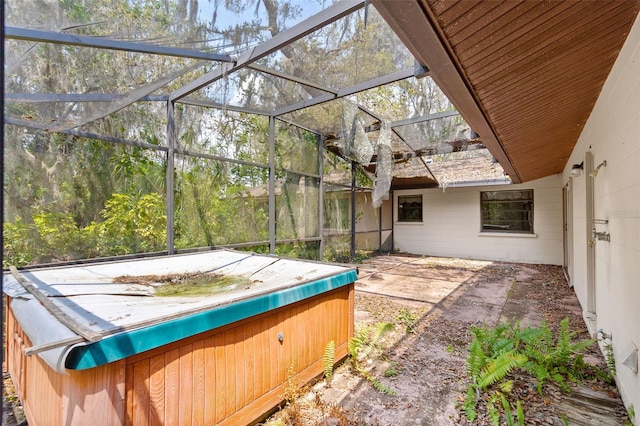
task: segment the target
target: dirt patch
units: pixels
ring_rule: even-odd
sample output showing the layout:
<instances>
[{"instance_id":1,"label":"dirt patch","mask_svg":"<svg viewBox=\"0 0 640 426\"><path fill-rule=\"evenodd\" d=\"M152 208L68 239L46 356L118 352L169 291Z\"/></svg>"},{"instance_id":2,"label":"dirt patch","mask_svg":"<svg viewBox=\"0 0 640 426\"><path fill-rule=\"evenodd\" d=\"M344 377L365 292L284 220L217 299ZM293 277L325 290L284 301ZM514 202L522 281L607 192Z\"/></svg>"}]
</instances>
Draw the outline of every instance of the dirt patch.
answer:
<instances>
[{"instance_id":1,"label":"dirt patch","mask_svg":"<svg viewBox=\"0 0 640 426\"><path fill-rule=\"evenodd\" d=\"M149 286L153 289L153 295L160 297L175 297L204 296L240 288L249 289L253 283L247 277L231 276L212 273L194 272L196 273L189 273L162 275L120 276L113 279L113 283L137 284Z\"/></svg>"},{"instance_id":2,"label":"dirt patch","mask_svg":"<svg viewBox=\"0 0 640 426\"><path fill-rule=\"evenodd\" d=\"M26 426L26 421L23 408L19 399L12 381L8 373L3 372L3 402L2 425L5 426Z\"/></svg>"},{"instance_id":3,"label":"dirt patch","mask_svg":"<svg viewBox=\"0 0 640 426\"><path fill-rule=\"evenodd\" d=\"M330 383L325 380L318 381L299 401L310 401L316 408L315 414L308 413L299 425L469 425L461 406L467 388L466 367L467 348L470 341L470 326L480 324L494 325L504 321L520 321L523 326L538 325L544 319L555 332L562 318L568 318L571 328L581 340L589 337L576 296L566 282L562 269L558 266L517 264L412 256L384 256L369 260L359 267L355 304L356 330L368 324L387 322L394 324L393 331L384 337L379 355L368 362L368 372L383 385L393 391L394 395L380 393L346 362L339 367ZM611 407L602 417L588 416L580 418L573 414L565 401L575 400L552 383L546 384L542 395L536 391L535 379L522 375L517 377L513 392L522 402L528 424L550 425L577 424L626 424L626 413L616 388L598 379L574 388L573 396L586 392L602 396ZM599 369L606 369L604 358L595 343L585 358ZM271 425L292 424L284 409L265 423ZM478 419L472 424L491 424L481 405ZM328 416L326 407L340 407L342 417ZM302 405L294 404L287 409L299 410Z\"/></svg>"}]
</instances>

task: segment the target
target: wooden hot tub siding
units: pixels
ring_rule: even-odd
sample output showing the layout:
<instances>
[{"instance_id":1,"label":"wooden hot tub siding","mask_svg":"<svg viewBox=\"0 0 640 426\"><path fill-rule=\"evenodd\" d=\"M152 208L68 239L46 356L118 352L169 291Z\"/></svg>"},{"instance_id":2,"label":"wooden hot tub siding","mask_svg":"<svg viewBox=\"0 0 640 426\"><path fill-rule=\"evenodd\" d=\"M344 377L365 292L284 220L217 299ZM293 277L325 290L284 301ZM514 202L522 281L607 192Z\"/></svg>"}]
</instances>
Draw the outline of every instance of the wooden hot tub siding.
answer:
<instances>
[{"instance_id":1,"label":"wooden hot tub siding","mask_svg":"<svg viewBox=\"0 0 640 426\"><path fill-rule=\"evenodd\" d=\"M103 424L116 425L170 425L251 424L280 403L290 367L295 373L293 380L302 384L323 373L322 357L327 343L332 340L336 343L336 361L346 356L348 340L353 336L354 283L346 286L149 351L115 362L87 370L71 371L66 375L57 374L37 356L26 357L22 349L31 345L9 310L7 317L9 371L23 403L30 426ZM280 332L283 336L282 344L277 338Z\"/></svg>"}]
</instances>

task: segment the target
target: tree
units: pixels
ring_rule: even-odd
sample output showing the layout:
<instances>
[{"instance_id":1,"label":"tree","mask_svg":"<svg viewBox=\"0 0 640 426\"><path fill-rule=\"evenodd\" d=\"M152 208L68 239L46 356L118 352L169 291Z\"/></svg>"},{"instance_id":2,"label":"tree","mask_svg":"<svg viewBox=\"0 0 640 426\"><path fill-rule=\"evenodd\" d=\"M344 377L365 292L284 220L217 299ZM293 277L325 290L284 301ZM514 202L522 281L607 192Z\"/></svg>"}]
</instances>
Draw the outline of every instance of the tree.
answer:
<instances>
[{"instance_id":1,"label":"tree","mask_svg":"<svg viewBox=\"0 0 640 426\"><path fill-rule=\"evenodd\" d=\"M163 205L167 158L167 126L166 103L142 100L145 95L162 95L184 86L219 64L182 58L55 44L7 40L7 93L113 95L109 101L58 100L51 102L9 101L6 114L12 124L5 127L7 170L5 178L5 234L11 236L13 258L17 260L52 255L69 258L162 249L157 243L161 232L139 218L156 214L157 226L166 220L158 209ZM181 247L267 240L268 236L266 185L268 181L268 120L261 116L177 103L175 112L179 151L175 158L176 244ZM108 0L100 2L63 0L39 3L39 8L24 11L19 2L7 3L8 25L31 27L36 24L66 33L193 48L221 53L240 53L278 34L324 5L324 1L302 3L286 0L214 0L212 4L189 0ZM267 111L414 66L412 56L370 5L367 13L360 11L332 23L262 59L259 65L314 83L305 85L270 74L244 68L188 96L192 99L211 100ZM276 177L279 181L277 235L293 238L315 236L319 230L304 203L317 197L319 170L316 134L290 124L293 120L312 130L339 138L344 136L345 109L342 101L304 109L281 118L276 135ZM359 112L353 117L364 126L440 110L447 105L428 80L413 80L369 90L351 97L348 102L360 104L376 113ZM99 135L104 141L62 132L73 128L83 135ZM124 216L141 208L138 221ZM28 247L15 240L19 234L29 239ZM434 128L420 137L431 137L442 130ZM117 145L113 140L125 140L138 146ZM360 186L370 177L359 171ZM235 15L239 22L226 24ZM348 160L354 156L341 153Z\"/></svg>"}]
</instances>

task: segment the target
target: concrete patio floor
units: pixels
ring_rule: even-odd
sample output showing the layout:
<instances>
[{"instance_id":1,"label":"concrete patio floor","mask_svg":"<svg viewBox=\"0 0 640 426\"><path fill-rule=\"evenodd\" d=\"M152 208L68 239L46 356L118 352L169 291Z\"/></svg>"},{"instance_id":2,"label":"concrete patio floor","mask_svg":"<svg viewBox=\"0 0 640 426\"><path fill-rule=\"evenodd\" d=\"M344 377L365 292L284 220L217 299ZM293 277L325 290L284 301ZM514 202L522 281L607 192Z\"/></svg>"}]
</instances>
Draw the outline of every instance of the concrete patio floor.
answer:
<instances>
[{"instance_id":1,"label":"concrete patio floor","mask_svg":"<svg viewBox=\"0 0 640 426\"><path fill-rule=\"evenodd\" d=\"M522 325L537 325L545 318L539 302L529 297L529 292L533 290L532 282L538 271L523 264L511 264L488 261L406 255L375 256L358 266L359 278L356 284L356 292L389 297L398 303L425 308L433 314L446 312L448 319L474 322L481 321L491 325L504 320L520 321ZM567 298L562 300L568 311L578 315L583 314L576 295L572 292ZM500 274L495 274L494 281L476 276L487 268L500 264Z\"/></svg>"},{"instance_id":2,"label":"concrete patio floor","mask_svg":"<svg viewBox=\"0 0 640 426\"><path fill-rule=\"evenodd\" d=\"M560 266L534 265L396 254L374 257L358 265L359 278L356 284L356 327L384 320L397 322L398 312L411 311L416 319L415 333L404 335L391 344L387 360L376 371L383 383L396 391L396 396L381 395L367 384L357 383L347 376L335 379L329 388L316 387L326 401L339 404L352 412L358 420L368 425L452 424L463 425L470 424L456 408L465 389L466 363L466 346L469 340L469 328L475 324L494 325L503 321L520 321L522 326L532 325L537 326L544 320L553 325L566 316L580 339L590 337L582 319L582 310L574 293L565 280ZM570 395L552 391L537 403L537 397L532 395L526 406L527 424L560 425L567 421L572 425L607 425L626 424L626 414L620 397L609 389L578 385ZM585 355L587 362L605 368L604 358L598 350L592 350ZM399 375L388 380L383 374L387 365L398 365Z\"/></svg>"}]
</instances>

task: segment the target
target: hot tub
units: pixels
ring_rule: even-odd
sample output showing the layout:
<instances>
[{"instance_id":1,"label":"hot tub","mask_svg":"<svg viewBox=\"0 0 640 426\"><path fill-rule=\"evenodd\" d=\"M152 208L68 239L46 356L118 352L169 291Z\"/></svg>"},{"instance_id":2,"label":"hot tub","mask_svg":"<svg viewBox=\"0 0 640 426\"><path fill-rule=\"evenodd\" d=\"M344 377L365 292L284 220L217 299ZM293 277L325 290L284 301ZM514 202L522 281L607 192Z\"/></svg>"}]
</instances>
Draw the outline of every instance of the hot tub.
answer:
<instances>
[{"instance_id":1,"label":"hot tub","mask_svg":"<svg viewBox=\"0 0 640 426\"><path fill-rule=\"evenodd\" d=\"M16 271L3 277L7 297L7 366L23 404L29 425L146 424L250 424L274 408L282 399L283 389L288 379L303 383L323 373L323 353L331 340L335 343L337 361L347 355L348 340L353 336L353 301L356 270L342 266L227 250L124 261ZM215 284L188 283L187 278L210 276L217 280Z\"/></svg>"}]
</instances>

